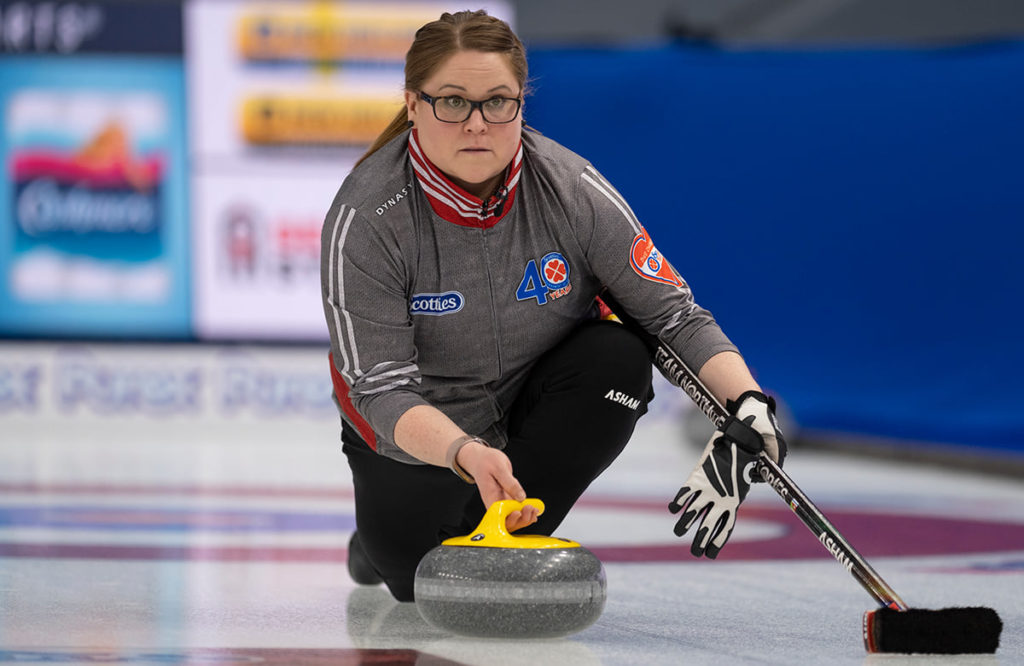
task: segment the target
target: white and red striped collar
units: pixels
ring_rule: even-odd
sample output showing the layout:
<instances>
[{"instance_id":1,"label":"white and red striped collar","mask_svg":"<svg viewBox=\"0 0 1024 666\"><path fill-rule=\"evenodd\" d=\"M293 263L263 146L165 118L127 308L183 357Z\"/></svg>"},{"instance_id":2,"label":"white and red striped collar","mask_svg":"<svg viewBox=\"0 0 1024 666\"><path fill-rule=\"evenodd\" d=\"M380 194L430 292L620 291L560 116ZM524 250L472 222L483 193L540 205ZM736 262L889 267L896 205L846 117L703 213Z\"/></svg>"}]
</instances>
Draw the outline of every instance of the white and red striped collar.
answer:
<instances>
[{"instance_id":1,"label":"white and red striped collar","mask_svg":"<svg viewBox=\"0 0 1024 666\"><path fill-rule=\"evenodd\" d=\"M486 201L466 191L454 183L429 161L418 143L417 132L414 128L409 135L409 152L417 179L433 209L442 219L459 225L481 228L490 228L503 218L512 207L522 168L523 148L521 139L507 171L505 182L499 190Z\"/></svg>"}]
</instances>

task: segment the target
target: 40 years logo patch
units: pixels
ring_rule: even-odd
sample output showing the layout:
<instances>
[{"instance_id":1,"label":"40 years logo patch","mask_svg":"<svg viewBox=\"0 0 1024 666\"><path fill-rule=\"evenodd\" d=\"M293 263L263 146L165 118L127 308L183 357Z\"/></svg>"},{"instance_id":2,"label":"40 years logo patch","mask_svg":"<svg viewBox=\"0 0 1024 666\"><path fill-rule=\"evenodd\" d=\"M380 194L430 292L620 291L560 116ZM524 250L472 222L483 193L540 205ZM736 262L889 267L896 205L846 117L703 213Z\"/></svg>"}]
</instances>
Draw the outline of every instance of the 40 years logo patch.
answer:
<instances>
[{"instance_id":1,"label":"40 years logo patch","mask_svg":"<svg viewBox=\"0 0 1024 666\"><path fill-rule=\"evenodd\" d=\"M564 256L557 252L550 252L540 259L539 266L537 260L530 260L525 267L523 277L516 291L517 300L522 301L536 299L538 305L545 305L549 299L553 300L568 294L572 288L570 281L570 267Z\"/></svg>"}]
</instances>

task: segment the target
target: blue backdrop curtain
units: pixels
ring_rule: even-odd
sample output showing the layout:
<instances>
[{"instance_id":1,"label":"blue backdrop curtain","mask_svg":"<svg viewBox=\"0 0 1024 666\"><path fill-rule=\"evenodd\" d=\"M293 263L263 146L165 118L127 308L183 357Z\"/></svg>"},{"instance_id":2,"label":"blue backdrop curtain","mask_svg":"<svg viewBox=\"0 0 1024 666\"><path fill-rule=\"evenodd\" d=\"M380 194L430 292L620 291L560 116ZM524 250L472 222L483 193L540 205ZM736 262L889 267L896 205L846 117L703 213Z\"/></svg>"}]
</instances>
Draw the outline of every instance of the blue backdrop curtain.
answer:
<instances>
[{"instance_id":1,"label":"blue backdrop curtain","mask_svg":"<svg viewBox=\"0 0 1024 666\"><path fill-rule=\"evenodd\" d=\"M782 395L803 427L1017 452L1024 451L1024 404L1022 335L1024 183L1024 43L1002 43L931 50L849 51L730 51L683 45L628 50L532 50L530 61L534 93L525 106L527 123L591 160L625 196L656 242L739 347L765 387Z\"/></svg>"}]
</instances>

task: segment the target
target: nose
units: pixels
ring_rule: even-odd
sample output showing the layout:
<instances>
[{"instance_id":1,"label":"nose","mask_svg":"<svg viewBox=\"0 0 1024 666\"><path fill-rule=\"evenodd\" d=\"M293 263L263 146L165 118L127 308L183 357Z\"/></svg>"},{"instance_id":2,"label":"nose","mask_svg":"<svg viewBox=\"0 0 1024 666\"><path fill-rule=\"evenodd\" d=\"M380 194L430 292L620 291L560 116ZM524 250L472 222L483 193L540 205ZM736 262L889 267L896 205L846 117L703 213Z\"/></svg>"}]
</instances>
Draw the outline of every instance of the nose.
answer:
<instances>
[{"instance_id":1,"label":"nose","mask_svg":"<svg viewBox=\"0 0 1024 666\"><path fill-rule=\"evenodd\" d=\"M464 122L464 130L472 132L482 132L487 130L487 124L483 117L482 109L476 108L471 111L470 117Z\"/></svg>"}]
</instances>

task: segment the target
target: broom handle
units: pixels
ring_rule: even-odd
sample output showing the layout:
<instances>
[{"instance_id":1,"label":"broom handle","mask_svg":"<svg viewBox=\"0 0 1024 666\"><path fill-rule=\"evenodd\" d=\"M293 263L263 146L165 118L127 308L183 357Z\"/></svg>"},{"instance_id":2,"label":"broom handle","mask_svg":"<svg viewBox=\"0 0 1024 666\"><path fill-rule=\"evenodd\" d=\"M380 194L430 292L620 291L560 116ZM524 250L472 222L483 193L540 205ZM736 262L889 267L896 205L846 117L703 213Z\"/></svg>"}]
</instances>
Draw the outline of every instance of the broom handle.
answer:
<instances>
[{"instance_id":1,"label":"broom handle","mask_svg":"<svg viewBox=\"0 0 1024 666\"><path fill-rule=\"evenodd\" d=\"M905 611L908 606L787 475L777 463L762 453L755 471L785 502L822 545L859 583L880 605ZM668 380L682 389L718 428L727 417L727 412L718 400L674 351L640 326L606 291L600 297L621 321L638 335L653 350L653 363Z\"/></svg>"},{"instance_id":2,"label":"broom handle","mask_svg":"<svg viewBox=\"0 0 1024 666\"><path fill-rule=\"evenodd\" d=\"M841 534L836 528L776 463L763 453L759 459L757 472L777 493L786 502L801 521L818 539L825 548L861 585L880 605L898 610L907 610L908 606L864 558Z\"/></svg>"}]
</instances>

